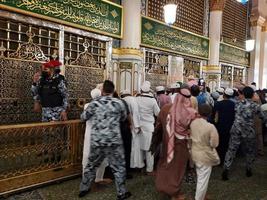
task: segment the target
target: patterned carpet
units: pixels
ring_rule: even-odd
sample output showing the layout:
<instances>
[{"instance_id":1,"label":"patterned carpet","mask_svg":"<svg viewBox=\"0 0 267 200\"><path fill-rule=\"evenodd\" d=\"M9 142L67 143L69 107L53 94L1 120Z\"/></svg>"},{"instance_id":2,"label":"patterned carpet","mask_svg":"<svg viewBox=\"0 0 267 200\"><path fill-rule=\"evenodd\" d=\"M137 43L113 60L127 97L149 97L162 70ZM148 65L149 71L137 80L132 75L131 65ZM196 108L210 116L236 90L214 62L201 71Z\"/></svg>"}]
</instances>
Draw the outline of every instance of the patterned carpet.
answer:
<instances>
[{"instance_id":1,"label":"patterned carpet","mask_svg":"<svg viewBox=\"0 0 267 200\"><path fill-rule=\"evenodd\" d=\"M214 168L212 174L209 185L208 194L209 199L214 200L267 200L267 151L265 151L265 155L263 157L259 157L255 163L255 167L253 171L253 175L250 179L245 176L245 158L242 157L235 160L232 170L230 172L230 180L226 182L221 181L221 175L222 169L219 167ZM78 197L80 178L41 188L35 191L9 197L8 200L78 200ZM149 177L139 173L134 175L134 179L127 181L127 187L134 195L128 200L166 200L169 199L157 193L155 189L153 177ZM115 187L113 183L104 187L95 187L93 191L82 199L85 200L116 200ZM194 200L195 184L189 184L185 182L182 190L186 195L188 200Z\"/></svg>"},{"instance_id":2,"label":"patterned carpet","mask_svg":"<svg viewBox=\"0 0 267 200\"><path fill-rule=\"evenodd\" d=\"M7 200L43 200L47 199L43 197L39 190L35 190L33 191L27 192L11 196L12 197L7 198Z\"/></svg>"}]
</instances>

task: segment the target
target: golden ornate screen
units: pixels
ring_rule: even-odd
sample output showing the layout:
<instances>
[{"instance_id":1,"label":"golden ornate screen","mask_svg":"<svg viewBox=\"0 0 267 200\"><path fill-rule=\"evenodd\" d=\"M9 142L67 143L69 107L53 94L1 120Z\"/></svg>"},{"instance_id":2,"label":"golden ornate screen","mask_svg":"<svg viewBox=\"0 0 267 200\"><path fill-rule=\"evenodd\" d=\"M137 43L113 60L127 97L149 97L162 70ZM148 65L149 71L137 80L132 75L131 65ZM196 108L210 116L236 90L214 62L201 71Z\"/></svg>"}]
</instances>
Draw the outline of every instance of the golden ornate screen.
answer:
<instances>
[{"instance_id":1,"label":"golden ornate screen","mask_svg":"<svg viewBox=\"0 0 267 200\"><path fill-rule=\"evenodd\" d=\"M33 100L31 92L32 78L34 73L38 71L43 62L45 62L58 51L58 39L59 31L50 28L34 26L29 24L23 23L13 20L8 20L4 18L0 18L0 124L8 124L32 122L41 120L40 113L33 113Z\"/></svg>"},{"instance_id":2,"label":"golden ornate screen","mask_svg":"<svg viewBox=\"0 0 267 200\"><path fill-rule=\"evenodd\" d=\"M1 17L0 20L0 124L10 124L25 123L41 121L41 113L33 113L33 98L31 92L31 88L33 76L40 68L42 64L50 59L54 59L58 57L60 51L64 51L65 59L65 74L67 82L67 87L70 94L69 102L70 106L68 113L70 119L78 119L85 103L89 101L90 97L90 91L99 83L103 82L104 78L104 71L106 63L106 42L89 36L82 36L78 34L65 31L60 41L64 41L64 47L59 45L61 34L59 29L55 29L45 26L32 25L18 20L11 20Z\"/></svg>"},{"instance_id":3,"label":"golden ornate screen","mask_svg":"<svg viewBox=\"0 0 267 200\"><path fill-rule=\"evenodd\" d=\"M154 91L156 87L160 85L165 86L167 85L168 71L168 55L161 52L155 52L147 50L146 49L145 56L145 66L146 76L146 80L151 82L151 87Z\"/></svg>"},{"instance_id":4,"label":"golden ornate screen","mask_svg":"<svg viewBox=\"0 0 267 200\"><path fill-rule=\"evenodd\" d=\"M185 58L184 61L184 77L187 78L190 76L193 76L195 78L200 78L200 67L201 63L200 61L196 61Z\"/></svg>"},{"instance_id":5,"label":"golden ornate screen","mask_svg":"<svg viewBox=\"0 0 267 200\"><path fill-rule=\"evenodd\" d=\"M244 75L243 77L245 70L244 68L234 68L233 75L233 81L236 82L240 82L238 83L242 82L241 83L245 81L243 81L244 79Z\"/></svg>"},{"instance_id":6,"label":"golden ornate screen","mask_svg":"<svg viewBox=\"0 0 267 200\"><path fill-rule=\"evenodd\" d=\"M70 119L75 119L80 118L80 115L83 110L85 103L87 103L91 100L90 91L95 88L97 84L102 83L104 79L104 71L106 63L105 64L106 51L105 42L98 40L77 35L65 33L65 43L68 43L69 48L65 48L65 65L66 71L65 75L68 82L68 89L70 97L69 100L70 109L69 116Z\"/></svg>"}]
</instances>

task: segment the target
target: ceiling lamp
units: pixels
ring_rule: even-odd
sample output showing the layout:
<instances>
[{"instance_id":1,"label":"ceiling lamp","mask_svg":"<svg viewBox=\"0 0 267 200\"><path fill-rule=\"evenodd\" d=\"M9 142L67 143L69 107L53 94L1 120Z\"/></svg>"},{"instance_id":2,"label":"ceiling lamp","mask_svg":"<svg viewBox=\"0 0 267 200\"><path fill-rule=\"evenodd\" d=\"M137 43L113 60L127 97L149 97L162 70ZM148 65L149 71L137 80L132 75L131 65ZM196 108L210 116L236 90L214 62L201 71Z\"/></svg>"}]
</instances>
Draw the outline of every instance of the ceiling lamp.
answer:
<instances>
[{"instance_id":1,"label":"ceiling lamp","mask_svg":"<svg viewBox=\"0 0 267 200\"><path fill-rule=\"evenodd\" d=\"M177 6L174 2L170 2L164 6L164 17L165 23L168 23L166 24L171 25L175 23L176 19Z\"/></svg>"},{"instance_id":2,"label":"ceiling lamp","mask_svg":"<svg viewBox=\"0 0 267 200\"><path fill-rule=\"evenodd\" d=\"M247 40L246 41L246 51L248 51L249 52L254 50L255 42L255 40L253 39L249 39Z\"/></svg>"},{"instance_id":3,"label":"ceiling lamp","mask_svg":"<svg viewBox=\"0 0 267 200\"><path fill-rule=\"evenodd\" d=\"M239 2L243 4L245 4L249 1L247 0L236 0Z\"/></svg>"}]
</instances>

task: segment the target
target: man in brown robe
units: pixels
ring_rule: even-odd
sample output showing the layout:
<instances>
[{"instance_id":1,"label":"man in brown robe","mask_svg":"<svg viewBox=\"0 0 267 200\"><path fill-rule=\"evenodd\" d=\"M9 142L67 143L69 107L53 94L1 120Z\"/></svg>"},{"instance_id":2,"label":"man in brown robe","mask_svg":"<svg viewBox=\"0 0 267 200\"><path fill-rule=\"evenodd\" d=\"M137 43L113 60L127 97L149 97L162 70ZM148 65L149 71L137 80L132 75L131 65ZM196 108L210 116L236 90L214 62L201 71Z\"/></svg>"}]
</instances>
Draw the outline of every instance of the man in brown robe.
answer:
<instances>
[{"instance_id":1,"label":"man in brown robe","mask_svg":"<svg viewBox=\"0 0 267 200\"><path fill-rule=\"evenodd\" d=\"M189 153L187 145L187 140L189 133L189 126L192 120L196 115L196 111L192 108L190 98L191 97L189 89L181 89L175 98L174 103L166 105L162 108L158 117L157 122L152 141L151 149L152 153L155 153L160 145L160 143L162 144L161 148L160 159L157 167L156 174L156 187L158 191L165 194L169 196L174 200L181 200L186 199L180 193L181 186L189 157Z\"/></svg>"}]
</instances>

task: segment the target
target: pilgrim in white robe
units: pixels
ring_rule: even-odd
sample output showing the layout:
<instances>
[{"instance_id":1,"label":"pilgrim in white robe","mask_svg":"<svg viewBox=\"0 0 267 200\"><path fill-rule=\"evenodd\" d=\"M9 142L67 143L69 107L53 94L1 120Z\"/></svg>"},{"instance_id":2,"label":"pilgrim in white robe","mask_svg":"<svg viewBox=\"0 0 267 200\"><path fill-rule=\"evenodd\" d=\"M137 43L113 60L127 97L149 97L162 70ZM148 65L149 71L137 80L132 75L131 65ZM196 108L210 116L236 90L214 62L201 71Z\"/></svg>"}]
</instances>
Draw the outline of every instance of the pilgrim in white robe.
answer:
<instances>
[{"instance_id":1,"label":"pilgrim in white robe","mask_svg":"<svg viewBox=\"0 0 267 200\"><path fill-rule=\"evenodd\" d=\"M141 96L137 97L137 101L139 109L140 117L140 123L141 133L139 138L140 144L140 148L143 153L145 157L147 166L146 171L148 172L153 172L154 158L149 151L149 150L151 143L152 138L152 134L154 130L155 117L153 116L158 116L160 109L155 98L152 96L148 94L143 93Z\"/></svg>"},{"instance_id":2,"label":"pilgrim in white robe","mask_svg":"<svg viewBox=\"0 0 267 200\"><path fill-rule=\"evenodd\" d=\"M129 108L130 113L132 117L132 125L131 129L132 135L132 141L131 158L130 167L133 168L143 168L144 166L144 161L143 154L140 148L141 137L140 132L140 117L139 110L137 102L136 97L131 96L127 96L123 98L126 102Z\"/></svg>"}]
</instances>

